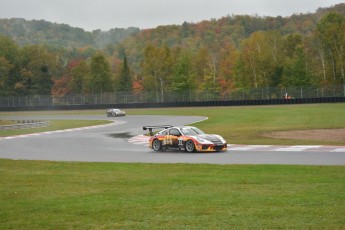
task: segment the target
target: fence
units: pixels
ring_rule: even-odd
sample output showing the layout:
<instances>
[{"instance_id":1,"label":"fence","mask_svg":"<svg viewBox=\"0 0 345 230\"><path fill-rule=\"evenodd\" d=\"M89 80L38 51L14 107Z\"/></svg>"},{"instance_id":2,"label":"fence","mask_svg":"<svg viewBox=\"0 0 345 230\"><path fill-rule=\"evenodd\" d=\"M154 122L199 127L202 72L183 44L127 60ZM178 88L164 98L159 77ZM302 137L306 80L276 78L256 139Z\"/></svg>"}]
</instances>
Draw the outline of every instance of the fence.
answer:
<instances>
[{"instance_id":1,"label":"fence","mask_svg":"<svg viewBox=\"0 0 345 230\"><path fill-rule=\"evenodd\" d=\"M162 94L161 92L143 92L138 94L122 92L109 92L101 94L75 95L67 95L62 97L46 96L45 95L0 97L0 110L11 110L15 108L28 108L32 107L47 108L66 108L66 106L75 106L75 108L104 108L104 106L116 105L119 107L134 107L132 106L140 107L157 103L165 105L178 103L190 104L201 105L205 102L217 101L221 104L235 104L242 100L242 104L251 104L251 101L264 101L262 102L257 102L261 104L265 101L269 103L279 101L287 96L293 100L320 98L341 98L345 98L345 85L339 85L335 86L311 87L299 87L277 88L268 87L264 88L241 89L228 93L223 93L207 91L190 91L180 92L166 91Z\"/></svg>"}]
</instances>

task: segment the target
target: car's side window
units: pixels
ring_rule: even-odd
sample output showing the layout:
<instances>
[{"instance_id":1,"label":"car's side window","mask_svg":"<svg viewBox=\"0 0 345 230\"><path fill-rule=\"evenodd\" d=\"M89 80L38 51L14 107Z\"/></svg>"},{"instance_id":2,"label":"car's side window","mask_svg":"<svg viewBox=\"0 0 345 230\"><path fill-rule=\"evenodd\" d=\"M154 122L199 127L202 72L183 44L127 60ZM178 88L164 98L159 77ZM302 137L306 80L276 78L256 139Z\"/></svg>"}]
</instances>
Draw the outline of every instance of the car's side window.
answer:
<instances>
[{"instance_id":1,"label":"car's side window","mask_svg":"<svg viewBox=\"0 0 345 230\"><path fill-rule=\"evenodd\" d=\"M181 133L176 129L170 129L169 132L170 135L177 136L181 136Z\"/></svg>"}]
</instances>

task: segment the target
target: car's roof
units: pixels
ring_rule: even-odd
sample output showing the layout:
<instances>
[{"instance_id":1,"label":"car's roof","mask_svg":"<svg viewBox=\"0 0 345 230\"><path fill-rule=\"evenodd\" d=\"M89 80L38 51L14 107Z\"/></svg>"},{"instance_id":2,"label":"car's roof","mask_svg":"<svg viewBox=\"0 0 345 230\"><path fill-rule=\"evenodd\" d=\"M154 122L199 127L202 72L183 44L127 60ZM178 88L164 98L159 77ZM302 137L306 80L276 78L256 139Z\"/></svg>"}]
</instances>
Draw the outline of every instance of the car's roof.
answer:
<instances>
[{"instance_id":1,"label":"car's roof","mask_svg":"<svg viewBox=\"0 0 345 230\"><path fill-rule=\"evenodd\" d=\"M189 128L196 128L193 126L174 126L167 129L176 128L180 129Z\"/></svg>"}]
</instances>

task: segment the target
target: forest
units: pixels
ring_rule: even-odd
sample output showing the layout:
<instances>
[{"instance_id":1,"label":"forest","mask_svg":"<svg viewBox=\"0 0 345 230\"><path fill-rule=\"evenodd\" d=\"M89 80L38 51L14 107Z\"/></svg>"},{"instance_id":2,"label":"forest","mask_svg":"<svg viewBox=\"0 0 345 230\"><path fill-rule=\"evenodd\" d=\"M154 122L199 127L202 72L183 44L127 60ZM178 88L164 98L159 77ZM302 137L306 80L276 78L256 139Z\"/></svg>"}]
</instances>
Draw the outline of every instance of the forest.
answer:
<instances>
[{"instance_id":1,"label":"forest","mask_svg":"<svg viewBox=\"0 0 345 230\"><path fill-rule=\"evenodd\" d=\"M160 102L168 92L182 93L186 91L213 92L224 95L240 89L269 87L284 88L292 86L324 86L345 84L345 4L339 4L328 8L319 8L315 13L297 14L286 17L265 17L242 15L229 15L221 18L192 23L185 22L181 25L163 25L156 28L141 30L134 28L87 32L82 29L41 21L27 21L23 19L0 19L0 96L50 95L54 97L81 94L100 94L108 92L126 92L137 94L144 92L153 92Z\"/></svg>"}]
</instances>

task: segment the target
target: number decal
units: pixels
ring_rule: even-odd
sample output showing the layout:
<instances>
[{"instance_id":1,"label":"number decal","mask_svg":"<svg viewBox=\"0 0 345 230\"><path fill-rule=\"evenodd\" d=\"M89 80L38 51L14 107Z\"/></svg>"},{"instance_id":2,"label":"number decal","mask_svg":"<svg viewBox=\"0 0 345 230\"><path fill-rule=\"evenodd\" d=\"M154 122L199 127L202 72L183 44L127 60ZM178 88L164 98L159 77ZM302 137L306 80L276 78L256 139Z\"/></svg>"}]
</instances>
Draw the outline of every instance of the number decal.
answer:
<instances>
[{"instance_id":1,"label":"number decal","mask_svg":"<svg viewBox=\"0 0 345 230\"><path fill-rule=\"evenodd\" d=\"M183 145L183 140L184 139L180 138L178 140L178 145L181 146Z\"/></svg>"},{"instance_id":2,"label":"number decal","mask_svg":"<svg viewBox=\"0 0 345 230\"><path fill-rule=\"evenodd\" d=\"M163 140L163 145L172 145L173 142L172 137L171 135L167 135Z\"/></svg>"}]
</instances>

